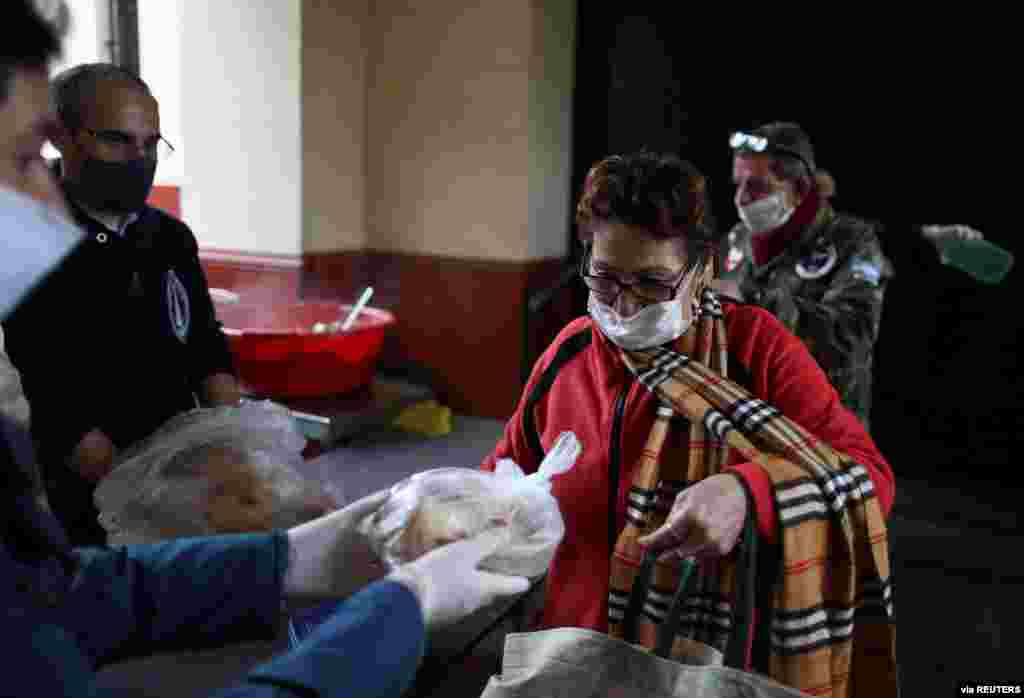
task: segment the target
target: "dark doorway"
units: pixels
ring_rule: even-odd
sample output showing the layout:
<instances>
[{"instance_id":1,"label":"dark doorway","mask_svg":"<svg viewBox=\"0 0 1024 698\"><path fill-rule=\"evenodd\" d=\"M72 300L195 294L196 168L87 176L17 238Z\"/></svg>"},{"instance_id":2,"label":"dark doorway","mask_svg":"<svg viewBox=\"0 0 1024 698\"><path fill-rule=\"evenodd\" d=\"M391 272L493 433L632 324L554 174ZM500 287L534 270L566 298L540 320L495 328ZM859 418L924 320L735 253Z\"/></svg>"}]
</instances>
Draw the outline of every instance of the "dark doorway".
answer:
<instances>
[{"instance_id":1,"label":"dark doorway","mask_svg":"<svg viewBox=\"0 0 1024 698\"><path fill-rule=\"evenodd\" d=\"M861 34L817 36L805 55L774 60L771 55L738 52L731 24L707 25L706 32L682 31L675 7L638 14L621 5L580 3L574 153L574 196L589 166L604 155L644 148L675 151L697 164L709 176L717 228L724 232L735 223L727 142L730 130L772 120L799 121L814 139L818 164L836 177L838 209L885 223L884 247L896 266L876 354L874 436L900 476L999 481L1024 427L1020 402L1024 392L1020 372L1019 268L999 288L979 285L961 272L941 266L931 249L919 243L914 223L965 223L982 230L989 239L1016 252L1011 135L1018 129L1020 112L992 84L1011 63L1008 47L993 37L991 46L962 51L942 49L943 37L963 36L962 18L926 33ZM576 284L576 312L585 313L585 296Z\"/></svg>"}]
</instances>

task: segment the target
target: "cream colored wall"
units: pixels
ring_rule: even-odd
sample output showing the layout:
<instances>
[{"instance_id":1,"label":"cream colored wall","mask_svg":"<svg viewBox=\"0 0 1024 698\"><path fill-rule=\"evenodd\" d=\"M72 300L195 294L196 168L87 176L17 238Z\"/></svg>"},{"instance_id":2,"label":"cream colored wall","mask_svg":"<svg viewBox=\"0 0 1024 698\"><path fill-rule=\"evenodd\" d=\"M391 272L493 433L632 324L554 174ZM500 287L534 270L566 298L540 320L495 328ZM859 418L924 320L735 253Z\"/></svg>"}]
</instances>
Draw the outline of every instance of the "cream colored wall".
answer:
<instances>
[{"instance_id":1,"label":"cream colored wall","mask_svg":"<svg viewBox=\"0 0 1024 698\"><path fill-rule=\"evenodd\" d=\"M301 0L277 0L265 3L246 0L176 0L181 16L181 141L187 151L183 160L182 211L203 247L273 254L300 254L302 247L302 147Z\"/></svg>"},{"instance_id":2,"label":"cream colored wall","mask_svg":"<svg viewBox=\"0 0 1024 698\"><path fill-rule=\"evenodd\" d=\"M567 248L575 14L575 0L359 0L343 3L321 0L245 1L140 0L140 33L143 73L160 99L164 130L179 152L160 170L158 182L181 185L183 213L203 247L285 255L366 249L492 260L521 261L564 256Z\"/></svg>"},{"instance_id":3,"label":"cream colored wall","mask_svg":"<svg viewBox=\"0 0 1024 698\"><path fill-rule=\"evenodd\" d=\"M369 73L368 172L368 246L373 249L470 258L521 260L528 258L528 78L531 23L528 3L499 0L418 2L414 0L377 0L371 23L371 63Z\"/></svg>"},{"instance_id":4,"label":"cream colored wall","mask_svg":"<svg viewBox=\"0 0 1024 698\"><path fill-rule=\"evenodd\" d=\"M366 85L367 53L366 30L371 4L370 0L351 0L341 3L324 0L303 0L302 36L303 224L303 252L343 251L364 248L366 239L366 218L364 205L366 178Z\"/></svg>"},{"instance_id":5,"label":"cream colored wall","mask_svg":"<svg viewBox=\"0 0 1024 698\"><path fill-rule=\"evenodd\" d=\"M146 82L159 103L162 135L176 148L173 157L159 162L155 182L159 185L182 186L184 179L185 143L182 137L182 82L181 9L179 3L166 0L138 0L140 68L141 76Z\"/></svg>"},{"instance_id":6,"label":"cream colored wall","mask_svg":"<svg viewBox=\"0 0 1024 698\"><path fill-rule=\"evenodd\" d=\"M572 145L572 98L575 79L576 0L531 0L532 29L531 36L532 48L529 67L529 196L528 200L529 230L527 255L532 259L559 258L568 254L568 224L571 205Z\"/></svg>"},{"instance_id":7,"label":"cream colored wall","mask_svg":"<svg viewBox=\"0 0 1024 698\"><path fill-rule=\"evenodd\" d=\"M438 0L429 4L412 0L377 0L370 24L371 44L368 77L368 246L372 249L490 260L522 261L563 256L567 250L575 12L575 0L477 0Z\"/></svg>"}]
</instances>

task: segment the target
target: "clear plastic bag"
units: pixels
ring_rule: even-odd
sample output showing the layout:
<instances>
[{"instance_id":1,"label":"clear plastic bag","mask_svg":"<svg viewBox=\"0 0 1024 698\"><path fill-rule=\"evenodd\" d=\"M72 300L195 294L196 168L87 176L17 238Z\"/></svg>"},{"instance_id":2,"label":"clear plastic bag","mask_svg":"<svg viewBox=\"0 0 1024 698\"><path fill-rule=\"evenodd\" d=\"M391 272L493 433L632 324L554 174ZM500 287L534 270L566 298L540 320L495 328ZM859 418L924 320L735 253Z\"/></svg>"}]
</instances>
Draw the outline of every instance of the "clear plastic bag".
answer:
<instances>
[{"instance_id":1,"label":"clear plastic bag","mask_svg":"<svg viewBox=\"0 0 1024 698\"><path fill-rule=\"evenodd\" d=\"M574 433L566 432L561 435L535 474L527 476L510 460L499 461L494 473L467 468L443 468L418 473L394 485L388 499L378 511L361 525L383 560L393 568L417 558L435 548L465 538L470 538L492 528L508 528L509 540L481 564L481 568L505 574L538 577L546 571L564 534L564 522L557 502L549 491L552 478L571 469L582 450Z\"/></svg>"},{"instance_id":2,"label":"clear plastic bag","mask_svg":"<svg viewBox=\"0 0 1024 698\"><path fill-rule=\"evenodd\" d=\"M305 441L288 410L269 401L244 403L236 407L199 408L177 416L120 457L112 472L99 483L94 495L101 525L107 530L110 544L148 542L178 537L262 531L289 528L336 509L342 497L329 483L312 481L300 475L295 465L301 463Z\"/></svg>"}]
</instances>

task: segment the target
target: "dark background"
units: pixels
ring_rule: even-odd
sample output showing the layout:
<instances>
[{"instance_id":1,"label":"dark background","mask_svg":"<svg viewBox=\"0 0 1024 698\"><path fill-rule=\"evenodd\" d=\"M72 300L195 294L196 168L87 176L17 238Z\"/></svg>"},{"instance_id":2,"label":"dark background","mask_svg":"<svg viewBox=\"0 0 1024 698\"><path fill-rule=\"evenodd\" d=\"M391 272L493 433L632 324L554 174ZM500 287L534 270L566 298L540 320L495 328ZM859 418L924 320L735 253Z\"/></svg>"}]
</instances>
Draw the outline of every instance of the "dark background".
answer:
<instances>
[{"instance_id":1,"label":"dark background","mask_svg":"<svg viewBox=\"0 0 1024 698\"><path fill-rule=\"evenodd\" d=\"M853 19L835 16L814 26L783 23L771 28L759 22L776 12L766 7L714 21L680 15L675 7L637 14L636 7L581 3L577 29L577 80L574 109L574 196L591 164L606 155L644 148L680 153L709 176L717 228L724 232L735 223L727 139L731 130L777 120L798 121L813 138L818 166L831 172L837 183L837 209L885 223L884 248L897 270L890 285L876 357L873 435L899 476L978 485L1007 481L1023 419L1021 415L1019 268L999 287L979 285L964 273L940 265L932 247L921 244L913 223L963 223L981 230L988 239L1018 254L1017 140L1024 139L1010 39L997 18L923 17L895 27L890 18ZM577 290L576 309L585 312L583 291Z\"/></svg>"}]
</instances>

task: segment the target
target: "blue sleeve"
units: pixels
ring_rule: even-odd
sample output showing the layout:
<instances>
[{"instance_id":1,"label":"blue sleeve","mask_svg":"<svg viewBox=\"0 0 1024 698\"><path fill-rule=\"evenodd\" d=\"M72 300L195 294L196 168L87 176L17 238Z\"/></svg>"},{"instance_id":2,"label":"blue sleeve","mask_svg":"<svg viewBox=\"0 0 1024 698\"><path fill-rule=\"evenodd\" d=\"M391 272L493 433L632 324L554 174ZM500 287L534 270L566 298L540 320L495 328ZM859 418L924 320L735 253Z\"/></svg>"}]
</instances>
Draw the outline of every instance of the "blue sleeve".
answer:
<instances>
[{"instance_id":1,"label":"blue sleeve","mask_svg":"<svg viewBox=\"0 0 1024 698\"><path fill-rule=\"evenodd\" d=\"M130 657L145 656L159 652L217 647L244 641L273 640L282 622L282 582L287 563L288 548L285 533L253 534L176 540L165 543L104 549L79 549L76 554L82 562L68 599L69 614L65 626L75 634L83 651L99 666Z\"/></svg>"},{"instance_id":2,"label":"blue sleeve","mask_svg":"<svg viewBox=\"0 0 1024 698\"><path fill-rule=\"evenodd\" d=\"M371 585L351 598L296 649L254 670L243 683L217 694L217 698L264 698L344 696L348 698L397 698L407 690L415 676L425 646L425 630L420 606L414 594L399 582L382 581Z\"/></svg>"},{"instance_id":3,"label":"blue sleeve","mask_svg":"<svg viewBox=\"0 0 1024 698\"><path fill-rule=\"evenodd\" d=\"M0 666L4 673L4 679L0 686L0 696L12 698L26 696L37 698L98 698L93 668L80 651L75 637L60 626L19 611L0 616L6 640Z\"/></svg>"}]
</instances>

